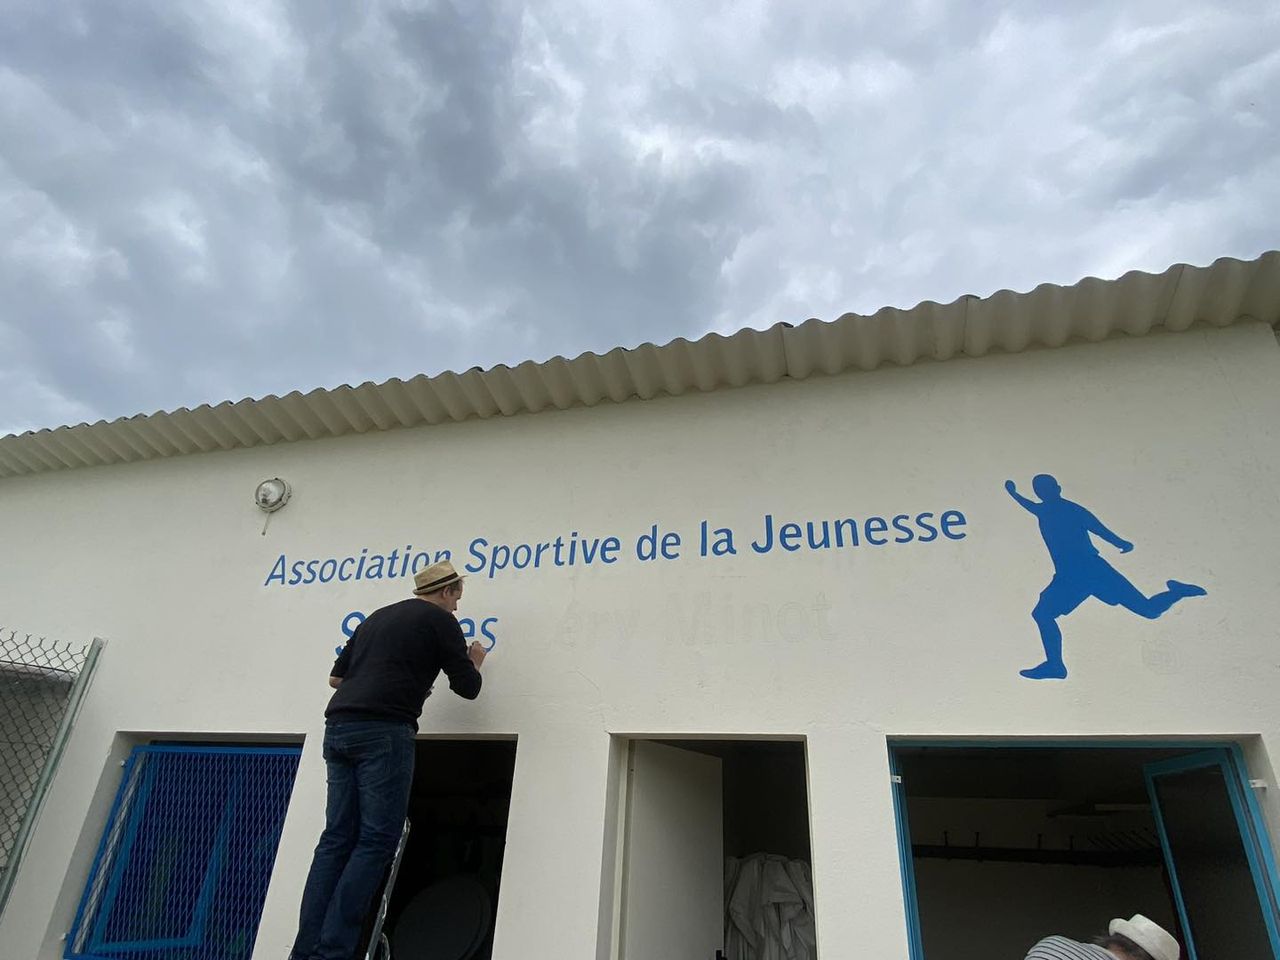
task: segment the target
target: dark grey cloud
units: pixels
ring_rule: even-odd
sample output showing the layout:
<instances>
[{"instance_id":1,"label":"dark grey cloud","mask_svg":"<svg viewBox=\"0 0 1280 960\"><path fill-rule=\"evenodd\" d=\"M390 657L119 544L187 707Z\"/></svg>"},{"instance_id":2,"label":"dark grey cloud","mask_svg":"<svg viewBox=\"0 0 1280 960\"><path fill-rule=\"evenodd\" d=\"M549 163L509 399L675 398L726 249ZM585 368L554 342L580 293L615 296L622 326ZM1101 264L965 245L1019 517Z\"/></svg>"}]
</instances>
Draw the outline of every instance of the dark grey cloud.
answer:
<instances>
[{"instance_id":1,"label":"dark grey cloud","mask_svg":"<svg viewBox=\"0 0 1280 960\"><path fill-rule=\"evenodd\" d=\"M1280 206L1279 117L1271 91L1280 85L1280 16L1273 4L1119 3L1042 4L929 2L864 4L581 2L159 2L6 2L0 20L0 432L274 392L551 356L937 299L1232 255L1248 257L1278 244L1272 212Z\"/></svg>"}]
</instances>

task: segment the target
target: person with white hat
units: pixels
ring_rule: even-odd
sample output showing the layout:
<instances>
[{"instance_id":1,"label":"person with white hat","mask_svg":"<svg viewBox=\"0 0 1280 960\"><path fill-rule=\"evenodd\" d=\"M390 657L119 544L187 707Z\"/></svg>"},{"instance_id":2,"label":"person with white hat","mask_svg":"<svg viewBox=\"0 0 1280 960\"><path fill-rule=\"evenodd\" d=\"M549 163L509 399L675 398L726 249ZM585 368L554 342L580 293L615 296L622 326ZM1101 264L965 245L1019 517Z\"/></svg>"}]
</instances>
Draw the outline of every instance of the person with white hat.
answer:
<instances>
[{"instance_id":1,"label":"person with white hat","mask_svg":"<svg viewBox=\"0 0 1280 960\"><path fill-rule=\"evenodd\" d=\"M463 579L449 561L441 561L415 573L415 596L378 609L360 624L336 660L328 682L336 691L328 703L323 748L327 769L326 825L317 846L302 898L299 927L289 960L349 960L355 953L369 907L395 851L406 815L413 775L417 721L434 682L443 670L454 693L472 701L479 695L485 648L479 642L467 643L455 613L463 592Z\"/></svg>"},{"instance_id":2,"label":"person with white hat","mask_svg":"<svg viewBox=\"0 0 1280 960\"><path fill-rule=\"evenodd\" d=\"M1139 913L1128 919L1113 919L1109 925L1107 936L1096 938L1090 945L1059 936L1049 937L1035 944L1027 954L1025 960L1180 960L1181 952L1177 940L1155 922Z\"/></svg>"}]
</instances>

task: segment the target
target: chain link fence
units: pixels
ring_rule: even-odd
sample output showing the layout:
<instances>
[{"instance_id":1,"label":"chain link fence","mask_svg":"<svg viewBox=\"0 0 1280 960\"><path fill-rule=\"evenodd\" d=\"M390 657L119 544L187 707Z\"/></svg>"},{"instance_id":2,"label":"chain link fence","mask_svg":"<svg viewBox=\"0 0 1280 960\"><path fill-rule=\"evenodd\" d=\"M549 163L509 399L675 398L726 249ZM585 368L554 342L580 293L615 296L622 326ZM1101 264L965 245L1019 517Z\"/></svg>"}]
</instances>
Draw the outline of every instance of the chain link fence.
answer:
<instances>
[{"instance_id":1,"label":"chain link fence","mask_svg":"<svg viewBox=\"0 0 1280 960\"><path fill-rule=\"evenodd\" d=\"M60 642L0 627L0 909L2 913L41 799L50 780L102 641L83 644Z\"/></svg>"}]
</instances>

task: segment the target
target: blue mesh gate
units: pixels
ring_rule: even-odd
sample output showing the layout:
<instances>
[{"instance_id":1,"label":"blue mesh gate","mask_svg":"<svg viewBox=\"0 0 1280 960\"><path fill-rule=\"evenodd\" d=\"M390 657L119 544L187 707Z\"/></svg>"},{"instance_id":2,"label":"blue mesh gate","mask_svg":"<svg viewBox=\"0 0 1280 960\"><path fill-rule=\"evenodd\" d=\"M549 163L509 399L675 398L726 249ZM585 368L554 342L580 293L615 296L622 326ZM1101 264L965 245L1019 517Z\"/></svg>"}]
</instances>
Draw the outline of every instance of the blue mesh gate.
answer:
<instances>
[{"instance_id":1,"label":"blue mesh gate","mask_svg":"<svg viewBox=\"0 0 1280 960\"><path fill-rule=\"evenodd\" d=\"M144 746L135 748L128 761L68 942L67 960L243 960L251 954L301 751L301 747L236 747Z\"/></svg>"}]
</instances>

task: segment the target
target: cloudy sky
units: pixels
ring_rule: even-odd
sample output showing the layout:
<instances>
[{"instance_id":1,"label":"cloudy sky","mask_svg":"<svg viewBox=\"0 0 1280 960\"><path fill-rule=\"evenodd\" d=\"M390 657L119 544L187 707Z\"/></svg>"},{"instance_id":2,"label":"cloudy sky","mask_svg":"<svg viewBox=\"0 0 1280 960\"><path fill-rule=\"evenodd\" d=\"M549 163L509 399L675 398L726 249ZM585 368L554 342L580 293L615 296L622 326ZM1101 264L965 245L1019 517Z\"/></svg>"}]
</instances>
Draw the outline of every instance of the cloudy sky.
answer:
<instances>
[{"instance_id":1,"label":"cloudy sky","mask_svg":"<svg viewBox=\"0 0 1280 960\"><path fill-rule=\"evenodd\" d=\"M288 391L631 345L995 291L1258 253L1280 245L1280 4L1126 0L1074 3L623 0L348 2L241 0L0 0L0 433Z\"/></svg>"}]
</instances>

